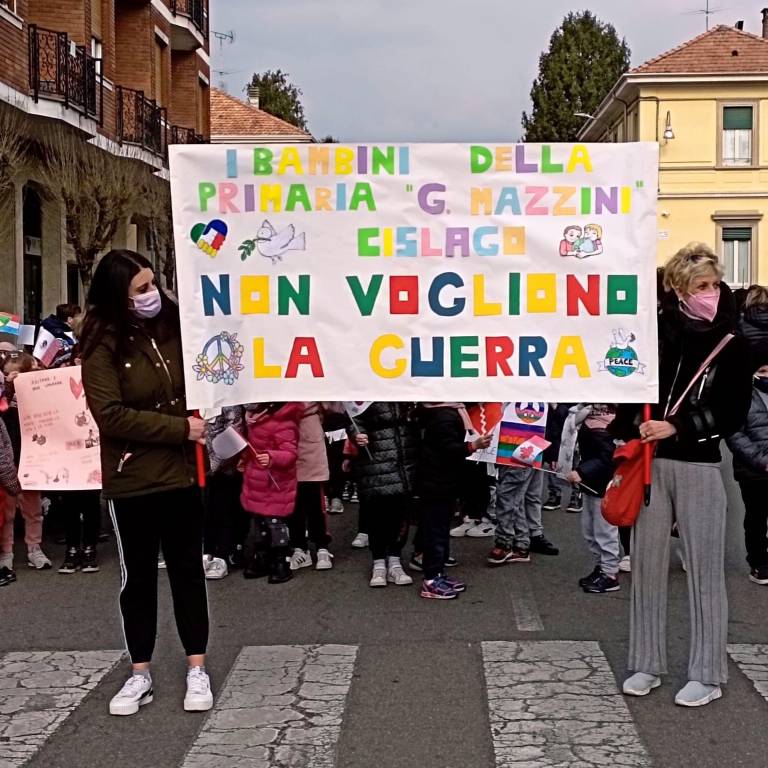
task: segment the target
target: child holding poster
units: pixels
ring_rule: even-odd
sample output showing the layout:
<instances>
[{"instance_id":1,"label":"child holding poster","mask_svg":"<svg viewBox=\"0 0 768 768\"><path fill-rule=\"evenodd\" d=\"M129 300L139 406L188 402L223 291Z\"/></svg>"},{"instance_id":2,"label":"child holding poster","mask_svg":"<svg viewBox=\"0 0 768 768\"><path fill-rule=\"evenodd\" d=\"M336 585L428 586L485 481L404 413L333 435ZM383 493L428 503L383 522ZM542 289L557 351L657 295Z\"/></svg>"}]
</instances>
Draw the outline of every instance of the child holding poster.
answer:
<instances>
[{"instance_id":1,"label":"child holding poster","mask_svg":"<svg viewBox=\"0 0 768 768\"><path fill-rule=\"evenodd\" d=\"M537 446L549 446L548 442L536 435L536 428L544 432L548 407L546 403L511 403L510 420L507 427L503 421L497 461L498 473L496 497L497 525L495 535L495 545L486 558L488 564L496 566L512 562L530 562L530 552L546 555L559 555L559 550L544 536L542 518L542 498L544 486L544 474L541 470L542 451Z\"/></svg>"},{"instance_id":2,"label":"child holding poster","mask_svg":"<svg viewBox=\"0 0 768 768\"><path fill-rule=\"evenodd\" d=\"M4 352L0 357L0 363L5 381L5 396L9 406L2 416L11 440L15 465L18 469L21 450L21 432L13 382L22 373L26 373L37 369L38 365L36 360L26 352ZM25 542L27 546L27 559L29 567L39 570L51 569L52 563L41 548L43 525L42 499L39 491L22 491L18 499L25 526ZM4 520L0 534L0 567L13 571L14 525L17 507L17 498L7 497L5 504Z\"/></svg>"}]
</instances>

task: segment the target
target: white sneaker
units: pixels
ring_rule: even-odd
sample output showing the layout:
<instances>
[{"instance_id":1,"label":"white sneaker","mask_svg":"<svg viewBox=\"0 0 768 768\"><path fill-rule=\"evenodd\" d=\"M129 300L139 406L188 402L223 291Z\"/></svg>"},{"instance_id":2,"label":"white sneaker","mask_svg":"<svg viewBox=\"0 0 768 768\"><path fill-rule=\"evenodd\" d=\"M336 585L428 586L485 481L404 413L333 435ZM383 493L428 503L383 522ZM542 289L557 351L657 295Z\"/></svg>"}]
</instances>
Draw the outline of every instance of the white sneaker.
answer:
<instances>
[{"instance_id":1,"label":"white sneaker","mask_svg":"<svg viewBox=\"0 0 768 768\"><path fill-rule=\"evenodd\" d=\"M209 711L213 705L213 695L211 690L209 677L205 671L200 667L193 667L188 670L186 682L186 693L183 706L185 711L193 712Z\"/></svg>"},{"instance_id":2,"label":"white sneaker","mask_svg":"<svg viewBox=\"0 0 768 768\"><path fill-rule=\"evenodd\" d=\"M341 499L337 498L333 498L330 503L329 510L330 514L342 514L344 511L344 505Z\"/></svg>"},{"instance_id":3,"label":"white sneaker","mask_svg":"<svg viewBox=\"0 0 768 768\"><path fill-rule=\"evenodd\" d=\"M385 564L374 564L372 571L372 575L368 585L371 587L386 587L387 583L387 569Z\"/></svg>"},{"instance_id":4,"label":"white sneaker","mask_svg":"<svg viewBox=\"0 0 768 768\"><path fill-rule=\"evenodd\" d=\"M719 686L703 684L696 681L689 681L677 694L675 698L675 704L679 706L690 707L697 707L704 706L722 697L722 691Z\"/></svg>"},{"instance_id":5,"label":"white sneaker","mask_svg":"<svg viewBox=\"0 0 768 768\"><path fill-rule=\"evenodd\" d=\"M630 555L625 555L627 556L622 557L619 563L618 567L619 571L627 573L631 572L631 564Z\"/></svg>"},{"instance_id":6,"label":"white sneaker","mask_svg":"<svg viewBox=\"0 0 768 768\"><path fill-rule=\"evenodd\" d=\"M485 538L493 537L495 534L495 526L491 521L484 517L482 520L473 524L466 532L466 536L470 537Z\"/></svg>"},{"instance_id":7,"label":"white sneaker","mask_svg":"<svg viewBox=\"0 0 768 768\"><path fill-rule=\"evenodd\" d=\"M109 713L113 715L124 716L135 714L141 706L151 703L153 699L153 687L151 677L138 674L133 674L126 682L120 690L111 700L109 706Z\"/></svg>"},{"instance_id":8,"label":"white sneaker","mask_svg":"<svg viewBox=\"0 0 768 768\"><path fill-rule=\"evenodd\" d=\"M450 530L450 537L463 537L467 535L467 531L471 528L475 526L476 522L475 520L464 516L462 523L455 527Z\"/></svg>"},{"instance_id":9,"label":"white sneaker","mask_svg":"<svg viewBox=\"0 0 768 768\"><path fill-rule=\"evenodd\" d=\"M306 567L312 566L312 559L309 552L298 548L295 548L290 559L290 570L294 571Z\"/></svg>"},{"instance_id":10,"label":"white sneaker","mask_svg":"<svg viewBox=\"0 0 768 768\"><path fill-rule=\"evenodd\" d=\"M5 568L12 571L13 569L13 552L9 553L4 553L0 554L0 569Z\"/></svg>"},{"instance_id":11,"label":"white sneaker","mask_svg":"<svg viewBox=\"0 0 768 768\"><path fill-rule=\"evenodd\" d=\"M222 579L228 575L228 570L226 562L221 558L213 557L209 559L208 556L203 555L203 565L205 573L205 578L209 580L215 580Z\"/></svg>"},{"instance_id":12,"label":"white sneaker","mask_svg":"<svg viewBox=\"0 0 768 768\"><path fill-rule=\"evenodd\" d=\"M42 550L39 545L29 547L27 557L29 567L40 570L52 568L52 563Z\"/></svg>"},{"instance_id":13,"label":"white sneaker","mask_svg":"<svg viewBox=\"0 0 768 768\"><path fill-rule=\"evenodd\" d=\"M332 561L333 555L326 549L322 548L317 550L317 560L315 568L317 570L325 570L332 569L333 565Z\"/></svg>"},{"instance_id":14,"label":"white sneaker","mask_svg":"<svg viewBox=\"0 0 768 768\"><path fill-rule=\"evenodd\" d=\"M368 534L359 532L355 537L351 543L352 548L361 548L359 549L367 548L369 544L369 538Z\"/></svg>"},{"instance_id":15,"label":"white sneaker","mask_svg":"<svg viewBox=\"0 0 768 768\"><path fill-rule=\"evenodd\" d=\"M401 562L398 558L393 558L388 561L387 576L387 581L398 586L405 586L413 584L413 580L403 569Z\"/></svg>"},{"instance_id":16,"label":"white sneaker","mask_svg":"<svg viewBox=\"0 0 768 768\"><path fill-rule=\"evenodd\" d=\"M623 694L640 697L647 695L654 689L661 685L661 679L657 676L639 672L632 675L624 681L622 688Z\"/></svg>"}]
</instances>

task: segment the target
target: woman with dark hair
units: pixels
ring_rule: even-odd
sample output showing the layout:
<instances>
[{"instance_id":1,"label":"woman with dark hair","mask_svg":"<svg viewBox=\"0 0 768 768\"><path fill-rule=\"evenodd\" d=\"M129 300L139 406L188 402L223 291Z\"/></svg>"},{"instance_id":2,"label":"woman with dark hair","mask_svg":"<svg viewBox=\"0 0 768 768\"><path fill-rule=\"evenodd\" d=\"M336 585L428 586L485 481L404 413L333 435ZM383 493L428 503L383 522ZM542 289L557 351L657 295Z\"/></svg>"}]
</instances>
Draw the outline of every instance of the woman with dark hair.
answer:
<instances>
[{"instance_id":1,"label":"woman with dark hair","mask_svg":"<svg viewBox=\"0 0 768 768\"><path fill-rule=\"evenodd\" d=\"M724 555L727 501L720 469L720 441L740 430L750 405L752 372L744 340L730 337L736 318L732 293L722 281L722 269L717 256L703 243L691 243L672 257L663 270L666 293L661 296L659 368L660 405L654 406L651 420L642 421L638 407L621 407L609 431L625 440L635 436L655 447L650 505L641 509L633 530L631 615L629 669L634 673L622 684L625 695L645 696L661 684L660 676L667 672L666 639L667 588L671 525L676 520L687 566L691 634L687 684L676 694L675 704L688 707L703 706L721 697L721 685L727 681L727 602L724 568Z\"/></svg>"},{"instance_id":2,"label":"woman with dark hair","mask_svg":"<svg viewBox=\"0 0 768 768\"><path fill-rule=\"evenodd\" d=\"M202 558L203 512L199 490L195 487L192 443L205 441L205 422L186 413L178 307L159 289L149 260L130 250L112 250L98 263L89 292L87 314L81 334L83 379L89 407L100 430L103 493L109 504L121 559L122 583L120 602L125 637L132 664L132 675L110 703L110 714L128 716L152 701L153 689L150 668L157 626L157 557L161 546L167 565L177 627L189 662L184 710L203 711L212 708L213 698L205 666L208 626L207 597Z\"/></svg>"}]
</instances>

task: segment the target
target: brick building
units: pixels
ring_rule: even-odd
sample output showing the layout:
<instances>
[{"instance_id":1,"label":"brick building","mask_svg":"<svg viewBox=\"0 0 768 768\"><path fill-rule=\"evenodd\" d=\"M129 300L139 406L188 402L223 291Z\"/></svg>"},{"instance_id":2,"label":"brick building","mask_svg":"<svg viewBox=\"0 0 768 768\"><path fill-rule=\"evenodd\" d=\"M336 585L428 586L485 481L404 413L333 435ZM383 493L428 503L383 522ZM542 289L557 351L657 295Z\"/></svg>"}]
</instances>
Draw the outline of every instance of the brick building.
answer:
<instances>
[{"instance_id":1,"label":"brick building","mask_svg":"<svg viewBox=\"0 0 768 768\"><path fill-rule=\"evenodd\" d=\"M128 154L163 176L169 143L207 142L210 132L208 0L0 0L0 103L0 107L19 109L32 121L56 121L81 139L117 156ZM61 301L83 301L77 269L66 241L62 209L40 186L34 160L29 160L14 176L10 198L0 216L13 224L0 229L0 309L22 313L25 322L36 322ZM113 247L132 247L152 258L151 245L138 215L128 216L111 243Z\"/></svg>"}]
</instances>

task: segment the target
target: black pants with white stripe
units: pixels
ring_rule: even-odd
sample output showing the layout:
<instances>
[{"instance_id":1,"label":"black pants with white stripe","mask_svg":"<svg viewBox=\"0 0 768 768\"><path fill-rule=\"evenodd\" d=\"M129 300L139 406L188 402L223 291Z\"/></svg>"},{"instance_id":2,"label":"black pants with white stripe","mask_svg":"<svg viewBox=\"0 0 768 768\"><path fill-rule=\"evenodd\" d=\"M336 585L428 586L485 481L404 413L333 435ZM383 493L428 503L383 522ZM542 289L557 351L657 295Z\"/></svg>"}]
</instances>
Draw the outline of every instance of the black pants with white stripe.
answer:
<instances>
[{"instance_id":1,"label":"black pants with white stripe","mask_svg":"<svg viewBox=\"0 0 768 768\"><path fill-rule=\"evenodd\" d=\"M122 581L120 604L127 647L133 664L150 662L154 648L157 625L157 603L158 555L161 547L166 562L178 632L187 656L206 653L209 626L206 585L202 562L203 510L199 489L187 488L109 501L121 561Z\"/></svg>"}]
</instances>

